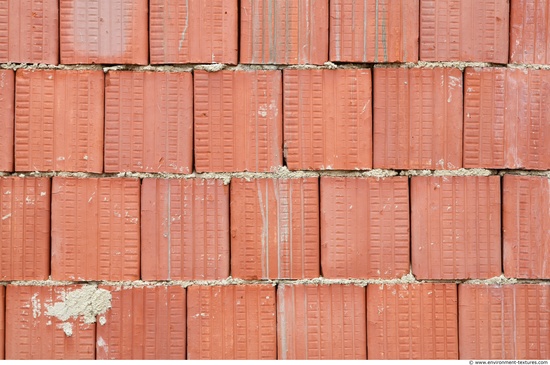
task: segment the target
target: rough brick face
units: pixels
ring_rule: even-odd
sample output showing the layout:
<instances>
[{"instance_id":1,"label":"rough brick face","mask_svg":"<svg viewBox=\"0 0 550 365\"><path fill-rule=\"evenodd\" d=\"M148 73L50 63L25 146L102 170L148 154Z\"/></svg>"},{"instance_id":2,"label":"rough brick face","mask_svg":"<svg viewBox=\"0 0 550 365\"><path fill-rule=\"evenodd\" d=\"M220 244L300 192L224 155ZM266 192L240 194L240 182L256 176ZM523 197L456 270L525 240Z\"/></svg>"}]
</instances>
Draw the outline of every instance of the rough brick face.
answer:
<instances>
[{"instance_id":1,"label":"rough brick face","mask_svg":"<svg viewBox=\"0 0 550 365\"><path fill-rule=\"evenodd\" d=\"M14 107L15 81L14 72L11 70L0 70L0 129L2 132L0 135L0 171L6 171L11 172L14 168Z\"/></svg>"},{"instance_id":2,"label":"rough brick face","mask_svg":"<svg viewBox=\"0 0 550 365\"><path fill-rule=\"evenodd\" d=\"M394 278L403 276L409 272L409 199L407 177L397 177L382 179L342 177L321 177L321 263L323 276L329 278Z\"/></svg>"},{"instance_id":3,"label":"rough brick face","mask_svg":"<svg viewBox=\"0 0 550 365\"><path fill-rule=\"evenodd\" d=\"M370 70L345 69L347 70L284 70L284 150L288 167L292 170L344 170L367 169L372 167L372 109L371 74Z\"/></svg>"},{"instance_id":4,"label":"rough brick face","mask_svg":"<svg viewBox=\"0 0 550 365\"><path fill-rule=\"evenodd\" d=\"M0 349L0 359L5 359L5 286L1 286L0 289L0 344L1 342Z\"/></svg>"},{"instance_id":5,"label":"rough brick face","mask_svg":"<svg viewBox=\"0 0 550 365\"><path fill-rule=\"evenodd\" d=\"M252 279L275 279L279 278L294 279L319 277L319 215L318 178L306 178L304 179L259 179L248 181L244 179L233 179L231 183L231 248L232 276L237 278Z\"/></svg>"},{"instance_id":6,"label":"rough brick face","mask_svg":"<svg viewBox=\"0 0 550 365\"><path fill-rule=\"evenodd\" d=\"M229 277L229 256L230 252L229 241L229 188L220 180L182 180L144 179L142 183L141 212L141 260L141 277L145 280L210 280L223 279Z\"/></svg>"},{"instance_id":7,"label":"rough brick face","mask_svg":"<svg viewBox=\"0 0 550 365\"><path fill-rule=\"evenodd\" d=\"M550 35L550 3L546 0L511 0L510 23L510 63L550 64L550 43L547 42Z\"/></svg>"}]
</instances>

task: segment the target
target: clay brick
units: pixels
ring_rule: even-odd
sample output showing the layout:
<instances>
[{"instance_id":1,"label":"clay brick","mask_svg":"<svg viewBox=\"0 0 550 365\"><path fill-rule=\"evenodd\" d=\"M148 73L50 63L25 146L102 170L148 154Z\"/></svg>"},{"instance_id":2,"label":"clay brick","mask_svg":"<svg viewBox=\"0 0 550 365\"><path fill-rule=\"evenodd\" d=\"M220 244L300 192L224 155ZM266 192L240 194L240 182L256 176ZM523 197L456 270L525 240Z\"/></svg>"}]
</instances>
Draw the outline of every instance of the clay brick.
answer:
<instances>
[{"instance_id":1,"label":"clay brick","mask_svg":"<svg viewBox=\"0 0 550 365\"><path fill-rule=\"evenodd\" d=\"M3 132L0 136L0 171L12 172L14 168L14 105L15 89L14 72L11 70L0 70L0 128Z\"/></svg>"},{"instance_id":2,"label":"clay brick","mask_svg":"<svg viewBox=\"0 0 550 365\"><path fill-rule=\"evenodd\" d=\"M191 73L110 71L105 78L105 172L131 171L148 172L192 173L193 145L193 82Z\"/></svg>"},{"instance_id":3,"label":"clay brick","mask_svg":"<svg viewBox=\"0 0 550 365\"><path fill-rule=\"evenodd\" d=\"M503 179L503 250L504 272L507 277L531 279L550 279L550 268L547 263L550 252L550 181L547 177L531 176L521 176L505 175Z\"/></svg>"},{"instance_id":4,"label":"clay brick","mask_svg":"<svg viewBox=\"0 0 550 365\"><path fill-rule=\"evenodd\" d=\"M283 360L296 359L366 359L366 329L365 306L365 291L364 287L341 285L291 285L279 284L277 291L278 358Z\"/></svg>"},{"instance_id":5,"label":"clay brick","mask_svg":"<svg viewBox=\"0 0 550 365\"><path fill-rule=\"evenodd\" d=\"M319 277L319 191L317 178L304 178L302 179L256 179L252 180L236 179L231 180L231 273L233 277L248 279L275 279L279 278L292 279Z\"/></svg>"},{"instance_id":6,"label":"clay brick","mask_svg":"<svg viewBox=\"0 0 550 365\"><path fill-rule=\"evenodd\" d=\"M5 286L1 286L0 289L0 359L5 359Z\"/></svg>"},{"instance_id":7,"label":"clay brick","mask_svg":"<svg viewBox=\"0 0 550 365\"><path fill-rule=\"evenodd\" d=\"M151 0L149 5L150 17L150 56L152 64L203 63L215 63L238 64L238 0L188 0L184 2L177 0Z\"/></svg>"},{"instance_id":8,"label":"clay brick","mask_svg":"<svg viewBox=\"0 0 550 365\"><path fill-rule=\"evenodd\" d=\"M80 289L82 285L54 286L22 286L8 285L6 291L6 346L5 351L6 359L35 360L41 359L45 360L62 359L94 359L95 323L86 323L83 316L69 318L63 321L55 316L50 315L51 308L58 303L62 303L66 295L71 292ZM70 337L65 333L71 333Z\"/></svg>"},{"instance_id":9,"label":"clay brick","mask_svg":"<svg viewBox=\"0 0 550 365\"><path fill-rule=\"evenodd\" d=\"M407 177L396 177L383 179L365 178L321 177L321 264L323 276L330 278L392 278L401 277L409 272L409 205L408 182Z\"/></svg>"},{"instance_id":10,"label":"clay brick","mask_svg":"<svg viewBox=\"0 0 550 365\"><path fill-rule=\"evenodd\" d=\"M550 286L543 285L518 284L501 286L493 285L475 285L461 284L458 289L459 299L459 351L461 359L545 359L550 357L550 291Z\"/></svg>"},{"instance_id":11,"label":"clay brick","mask_svg":"<svg viewBox=\"0 0 550 365\"><path fill-rule=\"evenodd\" d=\"M418 62L419 32L419 0L330 0L330 60L340 62Z\"/></svg>"},{"instance_id":12,"label":"clay brick","mask_svg":"<svg viewBox=\"0 0 550 365\"><path fill-rule=\"evenodd\" d=\"M284 150L288 167L292 170L317 169L315 170L332 169L341 170L368 169L372 167L372 112L371 71L367 69L343 69L339 70L284 70Z\"/></svg>"},{"instance_id":13,"label":"clay brick","mask_svg":"<svg viewBox=\"0 0 550 365\"><path fill-rule=\"evenodd\" d=\"M47 280L50 272L50 180L46 178L1 177L0 182L0 280Z\"/></svg>"},{"instance_id":14,"label":"clay brick","mask_svg":"<svg viewBox=\"0 0 550 365\"><path fill-rule=\"evenodd\" d=\"M268 2L257 0L240 0L240 62L247 64L322 64L328 61L329 0L313 0L293 1L277 0Z\"/></svg>"},{"instance_id":15,"label":"clay brick","mask_svg":"<svg viewBox=\"0 0 550 365\"><path fill-rule=\"evenodd\" d=\"M420 59L424 61L470 61L500 63L504 64L508 63L509 0L420 0Z\"/></svg>"},{"instance_id":16,"label":"clay brick","mask_svg":"<svg viewBox=\"0 0 550 365\"><path fill-rule=\"evenodd\" d=\"M404 169L456 169L462 167L462 111L463 105L462 74L460 70L448 68L418 69L392 68L374 68L374 144L373 163L375 168Z\"/></svg>"},{"instance_id":17,"label":"clay brick","mask_svg":"<svg viewBox=\"0 0 550 365\"><path fill-rule=\"evenodd\" d=\"M214 280L227 278L229 274L230 257L229 238L229 187L220 180L191 179L187 180L144 179L142 183L141 210L142 223L141 228L141 277L145 280Z\"/></svg>"},{"instance_id":18,"label":"clay brick","mask_svg":"<svg viewBox=\"0 0 550 365\"><path fill-rule=\"evenodd\" d=\"M195 167L198 172L216 171L221 172L246 171L267 172L282 166L282 77L280 71L261 71L224 71L212 73L204 71L194 71L194 125Z\"/></svg>"},{"instance_id":19,"label":"clay brick","mask_svg":"<svg viewBox=\"0 0 550 365\"><path fill-rule=\"evenodd\" d=\"M58 0L1 0L0 5L0 63L10 62L21 63L44 63L57 65L59 61L58 49L59 45L59 27Z\"/></svg>"},{"instance_id":20,"label":"clay brick","mask_svg":"<svg viewBox=\"0 0 550 365\"><path fill-rule=\"evenodd\" d=\"M550 3L546 0L511 0L510 19L510 62L515 63L538 64L550 64L550 45L547 40L550 35Z\"/></svg>"},{"instance_id":21,"label":"clay brick","mask_svg":"<svg viewBox=\"0 0 550 365\"><path fill-rule=\"evenodd\" d=\"M492 168L520 168L542 170L550 168L550 106L547 102L550 97L550 70L529 70L498 68L467 68L465 72L464 123L464 167L471 168L479 167Z\"/></svg>"},{"instance_id":22,"label":"clay brick","mask_svg":"<svg viewBox=\"0 0 550 365\"><path fill-rule=\"evenodd\" d=\"M16 74L15 149L15 171L76 171L101 173L103 169L103 109L104 77L102 71L80 70L29 70L19 69Z\"/></svg>"},{"instance_id":23,"label":"clay brick","mask_svg":"<svg viewBox=\"0 0 550 365\"><path fill-rule=\"evenodd\" d=\"M411 218L411 231L412 272L417 279L482 279L501 275L501 229L500 176L481 177L471 176L437 177L426 177L418 176L411 179Z\"/></svg>"},{"instance_id":24,"label":"clay brick","mask_svg":"<svg viewBox=\"0 0 550 365\"><path fill-rule=\"evenodd\" d=\"M367 285L367 315L368 359L385 359L458 359L457 289L455 284L428 283L424 284Z\"/></svg>"},{"instance_id":25,"label":"clay brick","mask_svg":"<svg viewBox=\"0 0 550 365\"><path fill-rule=\"evenodd\" d=\"M148 0L60 0L60 46L61 60L63 64L133 64L144 65L148 64Z\"/></svg>"},{"instance_id":26,"label":"clay brick","mask_svg":"<svg viewBox=\"0 0 550 365\"><path fill-rule=\"evenodd\" d=\"M100 286L100 288L110 291L112 296L111 307L105 314L97 326L96 358L101 360L110 359L185 359L186 349L186 293L184 288L177 286L131 287Z\"/></svg>"},{"instance_id":27,"label":"clay brick","mask_svg":"<svg viewBox=\"0 0 550 365\"><path fill-rule=\"evenodd\" d=\"M51 234L52 246L52 280L138 280L140 271L140 222L140 183L139 179L121 178L89 178L85 179L54 177L52 185L52 230Z\"/></svg>"},{"instance_id":28,"label":"clay brick","mask_svg":"<svg viewBox=\"0 0 550 365\"><path fill-rule=\"evenodd\" d=\"M187 288L187 358L192 360L201 359L259 359L272 360L276 359L276 327L275 288L270 285L239 285L235 286L191 286Z\"/></svg>"}]
</instances>

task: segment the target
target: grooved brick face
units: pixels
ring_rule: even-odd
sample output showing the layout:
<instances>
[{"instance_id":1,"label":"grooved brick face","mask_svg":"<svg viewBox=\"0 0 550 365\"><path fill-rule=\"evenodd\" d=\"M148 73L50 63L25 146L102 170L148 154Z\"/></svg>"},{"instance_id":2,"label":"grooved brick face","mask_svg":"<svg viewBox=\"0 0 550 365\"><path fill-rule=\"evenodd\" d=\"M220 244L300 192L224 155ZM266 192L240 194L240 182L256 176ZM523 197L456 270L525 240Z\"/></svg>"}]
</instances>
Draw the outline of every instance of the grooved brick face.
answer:
<instances>
[{"instance_id":1,"label":"grooved brick face","mask_svg":"<svg viewBox=\"0 0 550 365\"><path fill-rule=\"evenodd\" d=\"M319 170L328 169L343 170L368 169L372 167L372 109L371 76L370 70L345 69L347 70L284 70L284 150L288 167L292 170Z\"/></svg>"},{"instance_id":2,"label":"grooved brick face","mask_svg":"<svg viewBox=\"0 0 550 365\"><path fill-rule=\"evenodd\" d=\"M50 179L29 177L25 178L15 177L1 177L0 182L0 280L47 280L50 272Z\"/></svg>"},{"instance_id":3,"label":"grooved brick face","mask_svg":"<svg viewBox=\"0 0 550 365\"><path fill-rule=\"evenodd\" d=\"M547 177L506 175L503 179L503 250L504 272L507 277L519 278L544 279L550 278L550 267L546 264L550 253L550 181Z\"/></svg>"},{"instance_id":4,"label":"grooved brick face","mask_svg":"<svg viewBox=\"0 0 550 365\"><path fill-rule=\"evenodd\" d=\"M411 179L411 237L412 271L417 279L484 279L501 275L501 254L500 235L501 229L500 176L481 177L477 176L427 177L418 176Z\"/></svg>"},{"instance_id":5,"label":"grooved brick face","mask_svg":"<svg viewBox=\"0 0 550 365\"><path fill-rule=\"evenodd\" d=\"M5 286L1 286L0 289L0 345L0 359L5 359Z\"/></svg>"},{"instance_id":6,"label":"grooved brick face","mask_svg":"<svg viewBox=\"0 0 550 365\"><path fill-rule=\"evenodd\" d=\"M201 71L194 71L194 135L195 167L198 172L224 172L245 171L266 172L274 170L282 165L282 76L280 71L223 71L212 73Z\"/></svg>"},{"instance_id":7,"label":"grooved brick face","mask_svg":"<svg viewBox=\"0 0 550 365\"><path fill-rule=\"evenodd\" d=\"M238 64L238 0L151 0L149 5L150 23L149 35L150 39L150 56L152 64L201 63L215 63Z\"/></svg>"},{"instance_id":8,"label":"grooved brick face","mask_svg":"<svg viewBox=\"0 0 550 365\"><path fill-rule=\"evenodd\" d=\"M419 22L419 0L330 0L330 60L340 62L418 62Z\"/></svg>"},{"instance_id":9,"label":"grooved brick face","mask_svg":"<svg viewBox=\"0 0 550 365\"><path fill-rule=\"evenodd\" d=\"M329 7L328 0L310 0L294 1L278 0L266 2L261 0L240 0L240 62L247 64L322 64L328 61L328 35L329 31L328 16Z\"/></svg>"},{"instance_id":10,"label":"grooved brick face","mask_svg":"<svg viewBox=\"0 0 550 365\"><path fill-rule=\"evenodd\" d=\"M144 179L142 183L141 212L142 221L141 228L141 277L145 280L210 280L223 279L229 276L230 249L229 244L229 187L220 180L189 179L185 180Z\"/></svg>"},{"instance_id":11,"label":"grooved brick face","mask_svg":"<svg viewBox=\"0 0 550 365\"><path fill-rule=\"evenodd\" d=\"M244 179L233 179L231 183L231 246L232 276L237 278L252 279L275 279L279 278L296 279L319 277L319 215L318 178L305 178L303 179L257 179L248 181Z\"/></svg>"},{"instance_id":12,"label":"grooved brick face","mask_svg":"<svg viewBox=\"0 0 550 365\"><path fill-rule=\"evenodd\" d=\"M66 64L133 64L144 65L148 64L148 0L60 0L60 45L61 63Z\"/></svg>"},{"instance_id":13,"label":"grooved brick face","mask_svg":"<svg viewBox=\"0 0 550 365\"><path fill-rule=\"evenodd\" d=\"M19 69L16 74L15 117L15 171L76 171L101 173L103 169L103 107L104 79L102 71L79 70L29 70Z\"/></svg>"},{"instance_id":14,"label":"grooved brick face","mask_svg":"<svg viewBox=\"0 0 550 365\"><path fill-rule=\"evenodd\" d=\"M408 182L407 177L393 177L384 179L345 177L321 177L321 263L323 276L329 278L398 278L409 273L409 205Z\"/></svg>"},{"instance_id":15,"label":"grooved brick face","mask_svg":"<svg viewBox=\"0 0 550 365\"><path fill-rule=\"evenodd\" d=\"M270 285L236 285L234 286L190 286L187 290L187 358L192 360L203 359L256 359L275 360L277 355L276 344L276 327L275 288Z\"/></svg>"},{"instance_id":16,"label":"grooved brick face","mask_svg":"<svg viewBox=\"0 0 550 365\"><path fill-rule=\"evenodd\" d=\"M191 73L110 71L106 76L105 103L105 172L131 171L148 172L192 173L193 146L193 82Z\"/></svg>"},{"instance_id":17,"label":"grooved brick face","mask_svg":"<svg viewBox=\"0 0 550 365\"><path fill-rule=\"evenodd\" d=\"M550 168L550 105L547 101L550 97L550 70L529 70L498 68L467 68L465 72L464 127L464 167L469 168L483 167L488 168L520 168L542 170Z\"/></svg>"},{"instance_id":18,"label":"grooved brick face","mask_svg":"<svg viewBox=\"0 0 550 365\"><path fill-rule=\"evenodd\" d=\"M374 68L374 146L373 163L375 168L412 169L456 169L462 167L462 110L463 106L462 75L461 70L449 68L415 69L395 68Z\"/></svg>"},{"instance_id":19,"label":"grooved brick face","mask_svg":"<svg viewBox=\"0 0 550 365\"><path fill-rule=\"evenodd\" d=\"M14 72L11 70L0 70L0 128L3 132L0 135L0 171L6 171L11 172L14 168L14 148L13 144L14 132L14 109L15 81Z\"/></svg>"},{"instance_id":20,"label":"grooved brick face","mask_svg":"<svg viewBox=\"0 0 550 365\"><path fill-rule=\"evenodd\" d=\"M550 64L550 43L547 42L550 35L550 24L549 20L550 14L549 2L546 0L511 0L510 23L510 63Z\"/></svg>"},{"instance_id":21,"label":"grooved brick face","mask_svg":"<svg viewBox=\"0 0 550 365\"><path fill-rule=\"evenodd\" d=\"M385 285L373 284L367 286L367 322L368 344L368 359L458 359L457 299L457 293L456 284L425 283L427 284L405 284Z\"/></svg>"},{"instance_id":22,"label":"grooved brick face","mask_svg":"<svg viewBox=\"0 0 550 365\"><path fill-rule=\"evenodd\" d=\"M546 285L517 284L498 286L476 285L460 284L459 289L459 323L460 359L545 359L550 357L550 286Z\"/></svg>"},{"instance_id":23,"label":"grooved brick face","mask_svg":"<svg viewBox=\"0 0 550 365\"><path fill-rule=\"evenodd\" d=\"M278 359L286 360L297 359L366 359L366 329L365 306L365 289L357 286L337 285L291 285L279 284L277 292Z\"/></svg>"},{"instance_id":24,"label":"grooved brick face","mask_svg":"<svg viewBox=\"0 0 550 365\"><path fill-rule=\"evenodd\" d=\"M424 61L467 61L500 63L504 64L508 62L509 10L509 0L420 0L420 59Z\"/></svg>"},{"instance_id":25,"label":"grooved brick face","mask_svg":"<svg viewBox=\"0 0 550 365\"><path fill-rule=\"evenodd\" d=\"M54 177L52 184L52 248L51 275L53 280L110 280L114 281L127 280L138 280L140 276L140 183L139 179L121 178L89 178L85 179Z\"/></svg>"},{"instance_id":26,"label":"grooved brick face","mask_svg":"<svg viewBox=\"0 0 550 365\"><path fill-rule=\"evenodd\" d=\"M177 286L130 287L98 286L99 288L110 291L112 296L111 307L104 315L104 320L100 319L97 325L96 358L101 360L110 359L185 359L186 347L186 293L184 288Z\"/></svg>"}]
</instances>

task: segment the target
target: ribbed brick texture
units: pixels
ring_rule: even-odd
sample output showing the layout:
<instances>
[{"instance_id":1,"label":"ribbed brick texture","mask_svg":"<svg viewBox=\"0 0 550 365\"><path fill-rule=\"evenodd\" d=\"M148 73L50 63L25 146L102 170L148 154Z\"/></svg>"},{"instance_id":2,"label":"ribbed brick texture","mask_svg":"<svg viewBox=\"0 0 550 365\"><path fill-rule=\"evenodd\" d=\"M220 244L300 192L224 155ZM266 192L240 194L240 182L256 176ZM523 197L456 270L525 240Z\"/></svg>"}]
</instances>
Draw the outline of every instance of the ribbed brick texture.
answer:
<instances>
[{"instance_id":1,"label":"ribbed brick texture","mask_svg":"<svg viewBox=\"0 0 550 365\"><path fill-rule=\"evenodd\" d=\"M0 171L6 171L11 172L14 168L14 116L15 78L13 70L0 70L0 128L3 132L0 135Z\"/></svg>"},{"instance_id":2,"label":"ribbed brick texture","mask_svg":"<svg viewBox=\"0 0 550 365\"><path fill-rule=\"evenodd\" d=\"M5 359L5 286L1 286L0 289L0 341L2 345L0 347L0 359Z\"/></svg>"},{"instance_id":3,"label":"ribbed brick texture","mask_svg":"<svg viewBox=\"0 0 550 365\"><path fill-rule=\"evenodd\" d=\"M510 63L550 64L550 44L547 39L550 37L550 3L546 0L512 0L510 12Z\"/></svg>"}]
</instances>

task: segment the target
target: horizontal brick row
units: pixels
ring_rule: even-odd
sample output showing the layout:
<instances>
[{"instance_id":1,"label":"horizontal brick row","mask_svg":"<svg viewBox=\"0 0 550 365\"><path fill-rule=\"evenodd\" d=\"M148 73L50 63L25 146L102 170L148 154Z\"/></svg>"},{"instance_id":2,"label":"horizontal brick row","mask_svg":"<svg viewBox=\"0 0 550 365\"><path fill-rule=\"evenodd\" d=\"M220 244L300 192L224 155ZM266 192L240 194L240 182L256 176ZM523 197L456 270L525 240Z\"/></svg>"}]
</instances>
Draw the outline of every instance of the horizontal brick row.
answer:
<instances>
[{"instance_id":1,"label":"horizontal brick row","mask_svg":"<svg viewBox=\"0 0 550 365\"><path fill-rule=\"evenodd\" d=\"M159 172L187 174L193 172L273 171L285 165L291 170L437 169L480 168L545 170L550 168L550 110L547 101L550 96L550 70L527 70L488 67L484 68L467 68L464 73L455 68L394 68L315 70L271 70L179 73L172 72L117 71L55 70L0 70L0 124L6 132L0 135L0 171L12 172L45 171L106 172Z\"/></svg>"}]
</instances>

